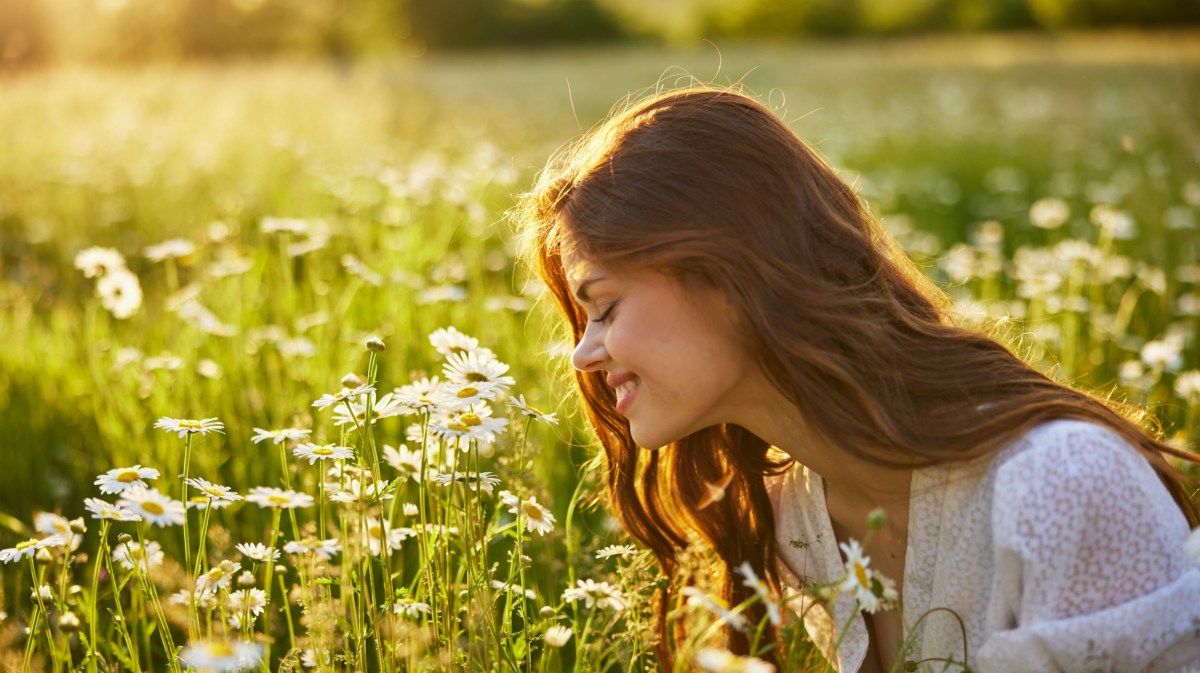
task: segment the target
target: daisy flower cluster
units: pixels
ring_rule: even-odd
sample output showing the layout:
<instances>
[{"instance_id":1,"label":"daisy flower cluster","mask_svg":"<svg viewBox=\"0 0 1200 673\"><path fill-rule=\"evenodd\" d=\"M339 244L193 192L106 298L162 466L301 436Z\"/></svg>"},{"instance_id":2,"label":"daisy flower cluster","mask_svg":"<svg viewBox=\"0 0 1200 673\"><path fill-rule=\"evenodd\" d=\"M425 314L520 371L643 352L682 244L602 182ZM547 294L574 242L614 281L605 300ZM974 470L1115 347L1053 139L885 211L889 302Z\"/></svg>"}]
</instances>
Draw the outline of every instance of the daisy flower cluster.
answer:
<instances>
[{"instance_id":1,"label":"daisy flower cluster","mask_svg":"<svg viewBox=\"0 0 1200 673\"><path fill-rule=\"evenodd\" d=\"M135 314L142 304L143 298L142 288L137 276L127 268L125 258L116 249L101 247L90 247L79 252L75 258L75 266L88 278L96 280L95 291L105 309L118 319L126 319Z\"/></svg>"}]
</instances>

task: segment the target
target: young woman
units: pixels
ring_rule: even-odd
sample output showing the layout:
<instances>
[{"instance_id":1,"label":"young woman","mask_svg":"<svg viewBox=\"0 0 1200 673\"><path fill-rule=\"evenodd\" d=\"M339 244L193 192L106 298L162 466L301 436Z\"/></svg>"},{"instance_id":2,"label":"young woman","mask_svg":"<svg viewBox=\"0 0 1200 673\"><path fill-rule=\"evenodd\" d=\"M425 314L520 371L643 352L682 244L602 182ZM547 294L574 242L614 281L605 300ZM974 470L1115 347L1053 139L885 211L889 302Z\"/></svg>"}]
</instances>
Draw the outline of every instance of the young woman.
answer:
<instances>
[{"instance_id":1,"label":"young woman","mask_svg":"<svg viewBox=\"0 0 1200 673\"><path fill-rule=\"evenodd\" d=\"M574 333L578 385L605 453L610 501L627 530L654 551L669 576L678 572L677 554L695 533L705 539L724 563L724 595L733 605L753 594L732 569L745 562L775 587L832 582L844 571L838 543L865 539L869 512L882 507L886 522L870 536L870 567L895 581L902 608L857 616L844 634L835 633L854 613L854 601L843 595L824 624L807 624L817 642L840 642L836 663L840 672L890 670L907 662L955 662L979 672L1200 670L1200 569L1190 567L1182 548L1197 515L1184 482L1163 457L1175 452L1096 399L1051 381L987 336L956 326L944 311L947 299L910 265L853 192L788 127L754 99L729 90L695 88L656 95L614 116L549 166L519 209L539 269ZM659 613L663 655L670 656L665 597ZM730 646L745 652L748 640L734 631Z\"/></svg>"}]
</instances>

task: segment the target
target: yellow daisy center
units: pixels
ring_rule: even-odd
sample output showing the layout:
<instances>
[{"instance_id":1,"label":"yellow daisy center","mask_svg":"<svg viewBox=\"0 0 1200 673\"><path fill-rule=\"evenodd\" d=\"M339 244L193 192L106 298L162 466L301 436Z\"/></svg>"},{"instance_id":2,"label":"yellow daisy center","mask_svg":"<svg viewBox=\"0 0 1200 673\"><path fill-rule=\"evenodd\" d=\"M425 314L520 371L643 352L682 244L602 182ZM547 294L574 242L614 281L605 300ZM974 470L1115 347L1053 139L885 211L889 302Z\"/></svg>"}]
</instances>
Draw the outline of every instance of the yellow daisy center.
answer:
<instances>
[{"instance_id":1,"label":"yellow daisy center","mask_svg":"<svg viewBox=\"0 0 1200 673\"><path fill-rule=\"evenodd\" d=\"M533 520L540 521L545 518L545 512L538 504L526 501L521 503L521 510L527 517Z\"/></svg>"},{"instance_id":2,"label":"yellow daisy center","mask_svg":"<svg viewBox=\"0 0 1200 673\"><path fill-rule=\"evenodd\" d=\"M368 534L372 537L377 539L382 538L382 528L377 525L372 525L368 527Z\"/></svg>"},{"instance_id":3,"label":"yellow daisy center","mask_svg":"<svg viewBox=\"0 0 1200 673\"><path fill-rule=\"evenodd\" d=\"M138 471L130 469L131 470L124 470L118 473L116 477L116 480L123 483L130 483L138 480L140 476Z\"/></svg>"},{"instance_id":4,"label":"yellow daisy center","mask_svg":"<svg viewBox=\"0 0 1200 673\"><path fill-rule=\"evenodd\" d=\"M165 512L164 508L159 503L152 501L145 501L139 504L143 510L151 514L160 515Z\"/></svg>"},{"instance_id":5,"label":"yellow daisy center","mask_svg":"<svg viewBox=\"0 0 1200 673\"><path fill-rule=\"evenodd\" d=\"M869 588L870 586L866 570L863 564L859 563L854 563L854 570L858 581L861 586Z\"/></svg>"},{"instance_id":6,"label":"yellow daisy center","mask_svg":"<svg viewBox=\"0 0 1200 673\"><path fill-rule=\"evenodd\" d=\"M268 501L273 504L278 505L284 505L289 503L290 499L288 496L279 494L273 494L268 497Z\"/></svg>"},{"instance_id":7,"label":"yellow daisy center","mask_svg":"<svg viewBox=\"0 0 1200 673\"><path fill-rule=\"evenodd\" d=\"M459 419L463 425L470 426L477 426L483 424L479 416L470 412L462 414Z\"/></svg>"},{"instance_id":8,"label":"yellow daisy center","mask_svg":"<svg viewBox=\"0 0 1200 673\"><path fill-rule=\"evenodd\" d=\"M489 381L489 378L485 375L481 373L477 372L469 372L464 377L467 381L476 383Z\"/></svg>"},{"instance_id":9,"label":"yellow daisy center","mask_svg":"<svg viewBox=\"0 0 1200 673\"><path fill-rule=\"evenodd\" d=\"M209 644L208 649L210 654L215 657L232 657L235 653L234 648L229 644L225 642L215 642Z\"/></svg>"},{"instance_id":10,"label":"yellow daisy center","mask_svg":"<svg viewBox=\"0 0 1200 673\"><path fill-rule=\"evenodd\" d=\"M470 386L466 386L458 391L457 396L460 398L469 398L474 396L478 394L479 392L477 388Z\"/></svg>"},{"instance_id":11,"label":"yellow daisy center","mask_svg":"<svg viewBox=\"0 0 1200 673\"><path fill-rule=\"evenodd\" d=\"M200 421L192 420L179 420L179 427L184 429L197 430L201 429L202 425Z\"/></svg>"},{"instance_id":12,"label":"yellow daisy center","mask_svg":"<svg viewBox=\"0 0 1200 673\"><path fill-rule=\"evenodd\" d=\"M17 544L16 549L20 551L36 546L39 541L36 539L32 538L28 540Z\"/></svg>"},{"instance_id":13,"label":"yellow daisy center","mask_svg":"<svg viewBox=\"0 0 1200 673\"><path fill-rule=\"evenodd\" d=\"M205 496L196 495L198 496L193 496L189 498L189 502L200 504L205 504L209 502L209 498Z\"/></svg>"},{"instance_id":14,"label":"yellow daisy center","mask_svg":"<svg viewBox=\"0 0 1200 673\"><path fill-rule=\"evenodd\" d=\"M132 559L142 559L145 555L145 551L140 547L128 547L127 552L128 556Z\"/></svg>"},{"instance_id":15,"label":"yellow daisy center","mask_svg":"<svg viewBox=\"0 0 1200 673\"><path fill-rule=\"evenodd\" d=\"M334 452L332 448L325 446L321 446L313 449L312 452L314 455L325 456L330 456L334 454Z\"/></svg>"},{"instance_id":16,"label":"yellow daisy center","mask_svg":"<svg viewBox=\"0 0 1200 673\"><path fill-rule=\"evenodd\" d=\"M471 429L468 426L461 423L449 423L446 427L451 430L459 432L467 432Z\"/></svg>"}]
</instances>

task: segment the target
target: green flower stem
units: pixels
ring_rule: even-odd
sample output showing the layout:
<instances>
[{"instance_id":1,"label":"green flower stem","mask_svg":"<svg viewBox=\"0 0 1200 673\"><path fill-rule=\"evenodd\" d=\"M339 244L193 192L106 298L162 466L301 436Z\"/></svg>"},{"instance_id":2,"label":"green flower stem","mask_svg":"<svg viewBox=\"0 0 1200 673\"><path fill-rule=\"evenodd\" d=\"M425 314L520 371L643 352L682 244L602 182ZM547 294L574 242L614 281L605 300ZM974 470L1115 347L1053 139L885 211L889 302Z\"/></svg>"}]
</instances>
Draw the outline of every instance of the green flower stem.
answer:
<instances>
[{"instance_id":1,"label":"green flower stem","mask_svg":"<svg viewBox=\"0 0 1200 673\"><path fill-rule=\"evenodd\" d=\"M265 575L263 584L265 588L267 606L272 605L272 577L274 570L274 554L270 554L265 565ZM272 523L266 543L268 547L276 548L276 538L278 534L282 515L280 508L274 508L272 516ZM271 659L271 638L266 639L263 661L265 667ZM264 633L270 634L270 608L264 612ZM282 597L286 603L286 592Z\"/></svg>"},{"instance_id":2,"label":"green flower stem","mask_svg":"<svg viewBox=\"0 0 1200 673\"><path fill-rule=\"evenodd\" d=\"M296 646L296 639L295 630L290 608L290 604L287 600L288 594L284 577L280 574L277 578L280 589L281 595L284 599L280 608L284 615L289 635L289 649L294 649ZM268 584L271 578L267 578Z\"/></svg>"},{"instance_id":3,"label":"green flower stem","mask_svg":"<svg viewBox=\"0 0 1200 673\"><path fill-rule=\"evenodd\" d=\"M103 561L107 553L107 536L112 521L102 518L100 525L100 533L97 550L97 556L94 566L88 605L89 638L88 657L88 673L98 673L98 655L96 648L98 640L97 629L98 624L97 605L98 599L99 577Z\"/></svg>"},{"instance_id":4,"label":"green flower stem","mask_svg":"<svg viewBox=\"0 0 1200 673\"><path fill-rule=\"evenodd\" d=\"M185 522L182 528L184 544L184 569L191 567L190 558L190 545L187 521L187 484L193 433L189 432L185 436L185 442L181 480L181 500L184 505Z\"/></svg>"},{"instance_id":5,"label":"green flower stem","mask_svg":"<svg viewBox=\"0 0 1200 673\"><path fill-rule=\"evenodd\" d=\"M167 621L154 585L148 578L149 568L149 562L148 557L143 556L146 562L146 568L142 570L140 562L135 563L135 573L138 577L145 595L149 597L152 609L154 610L159 622L159 631L161 640L169 660L168 664L171 670L176 673L180 673L180 666L177 654L177 649L174 644L169 625ZM139 544L144 553L146 547L144 537L144 523L140 523L137 528Z\"/></svg>"}]
</instances>

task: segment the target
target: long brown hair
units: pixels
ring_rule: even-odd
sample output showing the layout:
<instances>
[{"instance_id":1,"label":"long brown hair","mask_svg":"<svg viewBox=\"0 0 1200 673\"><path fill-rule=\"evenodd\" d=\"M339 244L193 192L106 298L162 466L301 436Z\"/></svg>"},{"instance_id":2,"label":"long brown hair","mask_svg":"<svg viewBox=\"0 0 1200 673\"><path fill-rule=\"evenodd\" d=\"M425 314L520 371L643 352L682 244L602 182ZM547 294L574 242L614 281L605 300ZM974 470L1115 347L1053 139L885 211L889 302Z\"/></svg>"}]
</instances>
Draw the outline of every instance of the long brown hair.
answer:
<instances>
[{"instance_id":1,"label":"long brown hair","mask_svg":"<svg viewBox=\"0 0 1200 673\"><path fill-rule=\"evenodd\" d=\"M1047 419L1090 420L1112 429L1146 456L1194 526L1198 517L1181 477L1163 455L1187 456L1150 437L1139 426L1097 398L1052 381L989 336L957 326L946 315L947 298L910 263L848 185L767 108L737 90L690 88L655 95L615 115L551 163L517 209L535 263L579 342L588 318L572 298L561 260L565 251L613 268L656 269L666 273L695 274L725 293L741 314L748 348L773 384L799 409L815 431L853 455L886 464L917 466L986 456ZM576 372L585 407L606 455L608 497L627 531L652 550L669 577L678 572L677 553L698 533L724 562L724 598L733 605L749 597L749 590L728 570L746 561L776 587L774 520L763 477L785 467L763 440L735 425L707 428L654 452L638 450L601 372ZM665 623L669 595L659 605L660 654L669 659L670 636ZM733 474L724 498L705 507L706 483L722 482ZM732 632L731 648L744 652L749 643Z\"/></svg>"}]
</instances>

